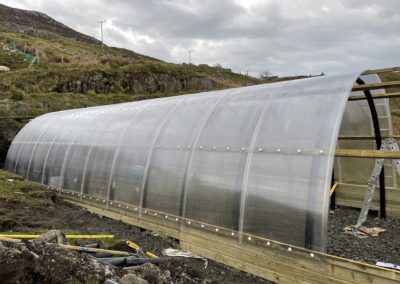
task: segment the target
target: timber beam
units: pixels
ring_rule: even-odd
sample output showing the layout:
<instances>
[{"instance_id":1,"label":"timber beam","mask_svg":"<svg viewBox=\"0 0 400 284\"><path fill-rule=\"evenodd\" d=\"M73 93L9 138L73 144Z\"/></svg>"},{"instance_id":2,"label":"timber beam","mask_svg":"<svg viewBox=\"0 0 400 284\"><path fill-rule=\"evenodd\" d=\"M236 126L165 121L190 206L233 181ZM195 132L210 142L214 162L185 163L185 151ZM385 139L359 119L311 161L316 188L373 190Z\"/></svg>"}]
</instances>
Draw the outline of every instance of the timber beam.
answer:
<instances>
[{"instance_id":1,"label":"timber beam","mask_svg":"<svg viewBox=\"0 0 400 284\"><path fill-rule=\"evenodd\" d=\"M336 149L335 157L341 157L362 158L371 158L390 159L400 159L400 151L377 150L368 150L348 149Z\"/></svg>"},{"instance_id":2,"label":"timber beam","mask_svg":"<svg viewBox=\"0 0 400 284\"><path fill-rule=\"evenodd\" d=\"M383 89L387 88L400 87L400 81L392 81L388 82L374 83L358 85L354 85L352 91L361 91L372 90Z\"/></svg>"}]
</instances>

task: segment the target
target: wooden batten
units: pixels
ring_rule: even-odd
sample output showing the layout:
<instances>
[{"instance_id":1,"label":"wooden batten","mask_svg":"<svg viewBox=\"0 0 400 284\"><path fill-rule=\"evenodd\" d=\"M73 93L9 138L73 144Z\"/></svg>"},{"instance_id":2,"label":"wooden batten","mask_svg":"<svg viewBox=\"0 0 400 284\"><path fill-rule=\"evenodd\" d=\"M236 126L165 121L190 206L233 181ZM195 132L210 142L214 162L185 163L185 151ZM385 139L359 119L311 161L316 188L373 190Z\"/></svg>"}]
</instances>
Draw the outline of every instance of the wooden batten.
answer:
<instances>
[{"instance_id":1,"label":"wooden batten","mask_svg":"<svg viewBox=\"0 0 400 284\"><path fill-rule=\"evenodd\" d=\"M389 68L377 69L367 70L362 73L362 75L375 74L385 73L392 72L396 72L400 71L400 67L393 67Z\"/></svg>"},{"instance_id":2,"label":"wooden batten","mask_svg":"<svg viewBox=\"0 0 400 284\"><path fill-rule=\"evenodd\" d=\"M400 92L395 92L391 93L387 93L377 94L373 94L372 97L374 99L393 98L397 98L400 97ZM351 101L366 100L366 97L363 95L359 95L361 96L355 96L349 97L349 99L347 100Z\"/></svg>"},{"instance_id":3,"label":"wooden batten","mask_svg":"<svg viewBox=\"0 0 400 284\"><path fill-rule=\"evenodd\" d=\"M400 87L400 81L390 81L392 82L387 82L375 83L358 85L354 85L352 91L361 91L372 90L383 89L387 88Z\"/></svg>"},{"instance_id":4,"label":"wooden batten","mask_svg":"<svg viewBox=\"0 0 400 284\"><path fill-rule=\"evenodd\" d=\"M346 135L342 136L339 136L338 139L341 140L374 140L376 139L375 136L365 135L357 135L355 136ZM384 139L389 138L400 139L400 135L382 135L381 138Z\"/></svg>"},{"instance_id":5,"label":"wooden batten","mask_svg":"<svg viewBox=\"0 0 400 284\"><path fill-rule=\"evenodd\" d=\"M394 159L400 159L400 151L375 150L368 150L348 149L336 149L335 157L339 157L360 158L375 158Z\"/></svg>"},{"instance_id":6,"label":"wooden batten","mask_svg":"<svg viewBox=\"0 0 400 284\"><path fill-rule=\"evenodd\" d=\"M363 202L367 189L367 185L363 185L344 183L338 183L336 191L336 204L356 208L362 208ZM387 217L396 218L400 218L400 189L389 187L385 187L386 197L386 211ZM371 210L380 210L380 206L379 189L374 192L373 198L371 202ZM356 222L356 220L353 221Z\"/></svg>"}]
</instances>

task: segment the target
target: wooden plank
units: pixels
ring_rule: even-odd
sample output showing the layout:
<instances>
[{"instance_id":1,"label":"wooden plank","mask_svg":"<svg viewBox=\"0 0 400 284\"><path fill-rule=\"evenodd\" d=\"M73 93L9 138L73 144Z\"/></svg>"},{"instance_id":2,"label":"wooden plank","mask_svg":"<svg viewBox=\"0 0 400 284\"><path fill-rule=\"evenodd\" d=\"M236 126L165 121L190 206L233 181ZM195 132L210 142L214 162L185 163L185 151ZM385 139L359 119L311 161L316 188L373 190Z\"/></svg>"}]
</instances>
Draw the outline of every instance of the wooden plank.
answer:
<instances>
[{"instance_id":1,"label":"wooden plank","mask_svg":"<svg viewBox=\"0 0 400 284\"><path fill-rule=\"evenodd\" d=\"M354 136L346 135L344 136L339 136L338 139L341 140L375 140L375 136L367 135L360 135ZM382 139L390 138L399 139L400 139L400 135L392 135L390 136L386 135L381 135Z\"/></svg>"},{"instance_id":2,"label":"wooden plank","mask_svg":"<svg viewBox=\"0 0 400 284\"><path fill-rule=\"evenodd\" d=\"M260 266L244 262L239 259L227 256L218 252L216 252L207 248L187 242L183 241L180 243L181 249L186 250L224 264L240 270L245 271L252 274L274 282L287 284L296 283L310 283L309 281L305 281L292 277L282 274L276 272L271 269L260 267Z\"/></svg>"},{"instance_id":3,"label":"wooden plank","mask_svg":"<svg viewBox=\"0 0 400 284\"><path fill-rule=\"evenodd\" d=\"M251 265L266 269L267 268L278 274L286 275L301 282L324 283L329 283L334 282L337 278L326 275L323 279L320 275L322 271L319 269L320 265L320 261L318 259L306 261L302 261L302 258L296 260L296 255L293 253L288 253L287 250L282 252L273 248L261 250L259 247L253 247L238 243L237 241L227 239L216 236L209 236L209 234L195 235L197 234L192 231L180 234L182 242L192 244L215 253L219 256L223 256L241 260L244 267ZM269 278L268 280L275 281L277 279ZM284 255L286 254L291 254L288 256ZM290 274L286 273L290 270Z\"/></svg>"},{"instance_id":4,"label":"wooden plank","mask_svg":"<svg viewBox=\"0 0 400 284\"><path fill-rule=\"evenodd\" d=\"M395 98L400 97L400 92L392 92L392 93L374 94L372 96L373 99L392 98ZM366 100L366 97L363 95L359 95L361 96L355 96L349 97L349 99L347 100L351 101Z\"/></svg>"},{"instance_id":5,"label":"wooden plank","mask_svg":"<svg viewBox=\"0 0 400 284\"><path fill-rule=\"evenodd\" d=\"M357 208L361 208L364 197L367 190L367 186L365 185L350 184L344 183L338 183L338 187L336 190L336 204L340 205ZM386 205L387 217L398 218L400 217L400 190L394 188L386 187ZM379 190L377 189L374 194L371 204L371 210L379 210L380 207L379 202Z\"/></svg>"},{"instance_id":6,"label":"wooden plank","mask_svg":"<svg viewBox=\"0 0 400 284\"><path fill-rule=\"evenodd\" d=\"M383 89L387 88L400 87L400 81L389 81L391 82L372 83L370 84L354 85L352 91L361 91L370 90Z\"/></svg>"},{"instance_id":7,"label":"wooden plank","mask_svg":"<svg viewBox=\"0 0 400 284\"><path fill-rule=\"evenodd\" d=\"M332 281L336 283L340 283L340 281L359 283L368 283L371 278L371 274L377 277L381 277L380 271L376 271L374 266L321 253L315 253L314 257L310 257L310 251L299 247L291 246L292 250L288 252L288 245L274 242L270 246L260 245L257 243L252 244L248 242L239 243L229 239L216 236L205 235L192 229L188 231L184 231L191 234L186 235L182 234L180 239L187 241L191 238L191 242L230 256L234 258L239 258L247 263L259 265L264 264L276 272L285 274L289 270L291 275L298 279L304 279L304 274L307 274L307 280L313 283L328 283ZM385 283L384 279L376 283ZM322 273L325 277L320 277ZM365 271L369 271L366 275Z\"/></svg>"},{"instance_id":8,"label":"wooden plank","mask_svg":"<svg viewBox=\"0 0 400 284\"><path fill-rule=\"evenodd\" d=\"M19 239L4 237L0 237L0 242L6 242L17 243L21 243L21 241L23 240Z\"/></svg>"},{"instance_id":9,"label":"wooden plank","mask_svg":"<svg viewBox=\"0 0 400 284\"><path fill-rule=\"evenodd\" d=\"M156 231L169 236L179 239L183 248L222 263L279 283L394 283L400 280L400 272L317 252L310 251L306 249L261 238L245 234L242 241L237 239L237 232L232 238L231 230L210 225L202 226L204 223L186 219L178 224L167 220L161 215L156 216L154 211L150 212L151 216L121 210L117 212L104 209L104 204L84 204L75 200L70 202L86 207L91 212L112 218L147 229ZM207 230L206 226L212 228Z\"/></svg>"},{"instance_id":10,"label":"wooden plank","mask_svg":"<svg viewBox=\"0 0 400 284\"><path fill-rule=\"evenodd\" d=\"M391 72L396 72L400 71L400 67L393 67L389 68L377 69L367 70L362 73L363 75L372 74L377 74Z\"/></svg>"},{"instance_id":11,"label":"wooden plank","mask_svg":"<svg viewBox=\"0 0 400 284\"><path fill-rule=\"evenodd\" d=\"M104 249L96 248L84 247L71 245L61 244L57 244L63 248L70 250L72 250L82 252L86 252L101 253L113 255L118 256L128 256L132 255L131 253L124 251L120 251Z\"/></svg>"},{"instance_id":12,"label":"wooden plank","mask_svg":"<svg viewBox=\"0 0 400 284\"><path fill-rule=\"evenodd\" d=\"M336 149L335 157L342 157L363 158L375 158L394 159L400 159L400 151L375 150L368 150L348 149Z\"/></svg>"}]
</instances>

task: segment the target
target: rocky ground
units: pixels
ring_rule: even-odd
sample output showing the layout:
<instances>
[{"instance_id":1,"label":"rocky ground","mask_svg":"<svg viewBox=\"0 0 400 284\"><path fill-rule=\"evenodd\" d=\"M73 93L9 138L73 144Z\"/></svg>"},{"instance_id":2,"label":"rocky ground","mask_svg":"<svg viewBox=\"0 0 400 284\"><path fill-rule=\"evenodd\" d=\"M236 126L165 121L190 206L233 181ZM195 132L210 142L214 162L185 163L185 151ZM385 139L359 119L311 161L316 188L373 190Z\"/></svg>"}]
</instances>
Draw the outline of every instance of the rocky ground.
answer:
<instances>
[{"instance_id":1,"label":"rocky ground","mask_svg":"<svg viewBox=\"0 0 400 284\"><path fill-rule=\"evenodd\" d=\"M328 253L342 257L374 264L378 261L391 262L389 263L400 264L400 220L388 218L385 220L378 218L376 212L371 212L368 218L366 225L370 227L380 227L387 230L376 237L359 238L345 232L344 227L356 224L360 210L352 208L338 206L334 211L330 211L328 229Z\"/></svg>"},{"instance_id":2,"label":"rocky ground","mask_svg":"<svg viewBox=\"0 0 400 284\"><path fill-rule=\"evenodd\" d=\"M41 243L12 244L0 241L0 278L2 283L102 283L108 278L116 280L121 283L252 283L272 283L265 280L209 260L206 262L201 259L178 259L155 265L147 264L126 270L115 270L99 264L81 253L66 250L55 245L48 245ZM126 240L133 241L138 244L145 250L162 256L162 250L168 248L178 248L178 242L171 238L160 235L117 221L90 213L84 209L67 203L58 198L52 191L48 190L42 186L26 182L14 175L0 170L0 233L18 233L41 234L52 229L58 229L67 234L114 234L115 240L104 240L99 242L101 246L108 249L132 251L126 244ZM78 241L71 243L75 245L98 242L98 240Z\"/></svg>"},{"instance_id":3,"label":"rocky ground","mask_svg":"<svg viewBox=\"0 0 400 284\"><path fill-rule=\"evenodd\" d=\"M112 279L121 283L272 283L209 260L206 264L202 259L176 259L157 265L148 264L127 269L115 269L95 261L84 254L66 250L53 244L49 245L42 242L25 242L18 244L2 242L0 246L0 278L3 283L103 283L105 279ZM28 183L13 175L0 170L0 232L36 233L41 234L52 229L58 229L67 234L115 234L115 240L104 240L100 242L101 247L117 250L133 251L126 245L125 240L134 241L146 250L161 256L164 248L178 248L178 242L171 238L160 235L117 221L92 214L82 208L65 203L52 192L39 185ZM343 229L356 221L359 211L351 208L339 207L329 215L328 253L374 264L378 261L383 261L400 264L399 244L400 221L391 219L385 221L370 215L369 225L382 227L388 230L377 237L370 237L362 239L346 233ZM98 241L94 240L77 241L71 244L81 245Z\"/></svg>"}]
</instances>

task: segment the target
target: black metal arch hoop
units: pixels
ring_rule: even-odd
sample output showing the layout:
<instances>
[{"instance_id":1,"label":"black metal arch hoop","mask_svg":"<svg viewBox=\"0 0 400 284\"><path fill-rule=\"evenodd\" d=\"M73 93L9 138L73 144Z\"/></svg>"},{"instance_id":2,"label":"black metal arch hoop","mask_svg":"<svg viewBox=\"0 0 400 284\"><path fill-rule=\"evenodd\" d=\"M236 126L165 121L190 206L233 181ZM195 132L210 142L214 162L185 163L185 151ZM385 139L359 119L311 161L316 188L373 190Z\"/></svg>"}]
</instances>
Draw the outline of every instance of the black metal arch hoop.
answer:
<instances>
[{"instance_id":1,"label":"black metal arch hoop","mask_svg":"<svg viewBox=\"0 0 400 284\"><path fill-rule=\"evenodd\" d=\"M364 94L367 100L370 110L374 129L376 146L378 150L380 149L382 142L382 140L379 123L378 116L373 98L371 92L368 90L364 90ZM380 214L381 218L386 218L386 205L385 184L385 180L384 169L383 167L379 177L380 195ZM359 77L356 81L357 84L362 85L366 83L360 78Z\"/></svg>"}]
</instances>

